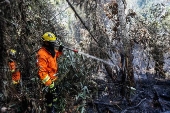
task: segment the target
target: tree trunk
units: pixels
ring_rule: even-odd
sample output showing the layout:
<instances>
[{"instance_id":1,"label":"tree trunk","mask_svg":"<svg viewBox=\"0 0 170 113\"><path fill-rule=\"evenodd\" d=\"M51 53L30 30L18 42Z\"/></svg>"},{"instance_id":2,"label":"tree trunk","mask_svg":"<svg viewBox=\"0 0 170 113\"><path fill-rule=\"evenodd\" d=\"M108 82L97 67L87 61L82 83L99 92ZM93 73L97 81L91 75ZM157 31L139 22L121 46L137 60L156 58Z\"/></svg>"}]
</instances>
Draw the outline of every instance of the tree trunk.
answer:
<instances>
[{"instance_id":1,"label":"tree trunk","mask_svg":"<svg viewBox=\"0 0 170 113\"><path fill-rule=\"evenodd\" d=\"M120 48L121 54L120 52L121 56L121 60L122 59L121 63L122 65L121 69L122 83L123 84L122 87L122 96L126 98L127 101L131 100L130 99L130 89L127 87L131 87L134 86L134 82L133 67L132 61L133 61L132 51L133 45L131 46L130 40L128 40L128 37L126 27L126 19L125 10L126 4L124 0L117 0L118 8L118 18L120 26L118 30L118 34L117 34L120 39L122 39L119 41L122 41L122 47Z\"/></svg>"}]
</instances>

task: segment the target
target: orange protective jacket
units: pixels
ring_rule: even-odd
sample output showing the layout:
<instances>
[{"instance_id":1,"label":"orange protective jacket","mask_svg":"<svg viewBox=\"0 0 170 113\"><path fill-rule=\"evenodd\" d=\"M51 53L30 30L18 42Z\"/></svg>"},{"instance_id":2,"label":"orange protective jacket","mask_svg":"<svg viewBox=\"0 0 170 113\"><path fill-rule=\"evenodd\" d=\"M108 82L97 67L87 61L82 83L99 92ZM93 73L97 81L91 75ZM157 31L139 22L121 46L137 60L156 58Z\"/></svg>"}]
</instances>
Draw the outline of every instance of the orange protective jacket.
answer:
<instances>
[{"instance_id":1,"label":"orange protective jacket","mask_svg":"<svg viewBox=\"0 0 170 113\"><path fill-rule=\"evenodd\" d=\"M48 86L54 81L58 79L58 77L56 75L57 71L58 73L58 68L57 59L60 55L61 57L62 52L60 52L56 50L55 53L56 53L54 57L52 57L51 53L47 51L43 46L42 49L41 47L37 53L37 64L39 69L38 72L39 77L46 86Z\"/></svg>"},{"instance_id":2,"label":"orange protective jacket","mask_svg":"<svg viewBox=\"0 0 170 113\"><path fill-rule=\"evenodd\" d=\"M13 61L9 61L8 63L10 70L12 74L12 80L13 84L18 84L20 80L21 76L20 72L17 68L17 66L16 62L12 60Z\"/></svg>"}]
</instances>

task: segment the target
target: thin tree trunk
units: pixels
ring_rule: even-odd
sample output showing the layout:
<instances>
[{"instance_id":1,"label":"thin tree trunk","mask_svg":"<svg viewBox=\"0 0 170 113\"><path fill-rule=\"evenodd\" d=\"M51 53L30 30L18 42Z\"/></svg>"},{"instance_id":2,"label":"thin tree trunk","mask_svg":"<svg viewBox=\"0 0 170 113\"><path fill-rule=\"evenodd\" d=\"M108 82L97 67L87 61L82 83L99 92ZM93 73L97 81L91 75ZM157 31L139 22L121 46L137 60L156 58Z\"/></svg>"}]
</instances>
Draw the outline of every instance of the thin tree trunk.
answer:
<instances>
[{"instance_id":1,"label":"thin tree trunk","mask_svg":"<svg viewBox=\"0 0 170 113\"><path fill-rule=\"evenodd\" d=\"M121 71L122 69L122 84L123 82L122 89L122 96L126 98L129 102L130 98L130 89L126 88L129 87L130 87L134 86L134 82L133 67L132 60L133 62L132 49L133 47L128 39L128 37L126 27L126 20L125 9L126 5L124 1L125 0L117 0L118 6L118 21L119 19L120 28L118 30L118 36L121 40L123 44L122 43L122 47L120 48L121 50L121 54L120 52L122 58L120 59L124 60L120 63L122 63ZM125 92L128 95L124 95Z\"/></svg>"}]
</instances>

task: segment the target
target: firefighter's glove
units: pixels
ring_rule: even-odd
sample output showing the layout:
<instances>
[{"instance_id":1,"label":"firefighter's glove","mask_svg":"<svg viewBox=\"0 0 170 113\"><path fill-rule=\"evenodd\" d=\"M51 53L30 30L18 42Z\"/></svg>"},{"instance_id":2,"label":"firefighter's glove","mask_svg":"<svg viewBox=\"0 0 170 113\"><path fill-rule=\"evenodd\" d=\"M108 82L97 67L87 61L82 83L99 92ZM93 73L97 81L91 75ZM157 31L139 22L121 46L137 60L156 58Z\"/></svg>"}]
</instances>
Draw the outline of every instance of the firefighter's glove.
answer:
<instances>
[{"instance_id":1,"label":"firefighter's glove","mask_svg":"<svg viewBox=\"0 0 170 113\"><path fill-rule=\"evenodd\" d=\"M65 46L60 45L58 49L59 52L63 52L62 51L64 47Z\"/></svg>"},{"instance_id":2,"label":"firefighter's glove","mask_svg":"<svg viewBox=\"0 0 170 113\"><path fill-rule=\"evenodd\" d=\"M53 89L55 85L53 81L50 86L49 84L50 91L52 89Z\"/></svg>"}]
</instances>

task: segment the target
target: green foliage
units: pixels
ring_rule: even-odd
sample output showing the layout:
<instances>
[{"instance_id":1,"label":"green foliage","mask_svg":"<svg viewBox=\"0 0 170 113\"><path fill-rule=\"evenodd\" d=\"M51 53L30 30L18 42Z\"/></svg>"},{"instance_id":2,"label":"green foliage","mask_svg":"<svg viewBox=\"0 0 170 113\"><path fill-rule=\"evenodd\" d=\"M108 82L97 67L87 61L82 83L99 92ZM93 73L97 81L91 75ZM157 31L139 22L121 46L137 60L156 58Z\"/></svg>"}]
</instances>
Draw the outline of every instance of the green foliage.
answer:
<instances>
[{"instance_id":1,"label":"green foliage","mask_svg":"<svg viewBox=\"0 0 170 113\"><path fill-rule=\"evenodd\" d=\"M89 84L88 77L91 77L90 73L93 71L93 68L90 67L93 65L86 65L87 61L88 63L87 59L78 54L71 51L64 51L64 53L59 60L59 71L58 75L59 77L58 84L60 88L60 96L62 101L63 99L67 102L63 103L58 103L60 104L56 106L69 106L66 104L70 104L69 100L68 99L72 98L73 104L76 103L77 100L81 100L81 102L79 102L79 106L85 105L85 102L89 94L89 91L86 85ZM64 107L60 109L64 110ZM80 108L83 109L83 107ZM62 104L64 105L61 105Z\"/></svg>"}]
</instances>

